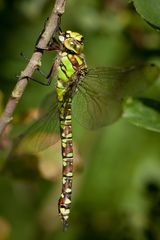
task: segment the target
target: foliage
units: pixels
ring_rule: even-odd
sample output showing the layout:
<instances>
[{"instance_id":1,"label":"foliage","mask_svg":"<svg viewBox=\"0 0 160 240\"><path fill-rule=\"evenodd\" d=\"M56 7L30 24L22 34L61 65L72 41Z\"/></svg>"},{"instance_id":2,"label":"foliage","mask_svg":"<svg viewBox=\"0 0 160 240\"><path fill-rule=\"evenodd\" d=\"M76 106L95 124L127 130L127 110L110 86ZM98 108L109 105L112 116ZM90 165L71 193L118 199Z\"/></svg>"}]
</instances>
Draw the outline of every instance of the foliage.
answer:
<instances>
[{"instance_id":1,"label":"foliage","mask_svg":"<svg viewBox=\"0 0 160 240\"><path fill-rule=\"evenodd\" d=\"M158 1L156 0L151 1L147 0L148 1L144 0L133 0L133 2L137 11L142 17L143 18L151 24L156 28L159 28L160 30L160 20L158 12L160 11L160 4L159 0Z\"/></svg>"},{"instance_id":2,"label":"foliage","mask_svg":"<svg viewBox=\"0 0 160 240\"><path fill-rule=\"evenodd\" d=\"M123 117L127 119L132 123L133 123L138 126L140 126L149 130L160 132L160 115L159 110L160 103L155 101L154 102L156 107L157 105L158 109L153 109L152 103L153 101L148 99L145 101L146 99L136 100L128 99L128 101L126 104L124 113ZM145 103L149 102L148 103L150 103L150 106L146 106Z\"/></svg>"}]
</instances>

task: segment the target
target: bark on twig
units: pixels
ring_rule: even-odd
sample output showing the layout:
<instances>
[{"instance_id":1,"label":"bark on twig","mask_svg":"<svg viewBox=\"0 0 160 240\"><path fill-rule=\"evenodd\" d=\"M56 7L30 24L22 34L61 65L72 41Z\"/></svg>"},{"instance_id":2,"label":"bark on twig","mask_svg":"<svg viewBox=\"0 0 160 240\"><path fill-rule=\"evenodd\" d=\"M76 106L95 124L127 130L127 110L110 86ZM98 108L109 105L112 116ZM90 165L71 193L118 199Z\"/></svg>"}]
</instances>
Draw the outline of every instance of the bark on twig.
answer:
<instances>
[{"instance_id":1,"label":"bark on twig","mask_svg":"<svg viewBox=\"0 0 160 240\"><path fill-rule=\"evenodd\" d=\"M0 119L0 134L2 133L8 123L12 120L12 116L17 104L23 93L26 87L28 82L27 78L23 78L27 76L28 78L31 77L34 72L40 65L41 58L43 53L43 51L39 51L38 48L41 49L45 49L50 41L51 37L55 35L60 19L61 16L64 12L66 0L56 0L51 15L48 20L43 31L40 36L37 45L37 49L33 54L26 67L21 73L17 83L15 87L12 92L4 111Z\"/></svg>"}]
</instances>

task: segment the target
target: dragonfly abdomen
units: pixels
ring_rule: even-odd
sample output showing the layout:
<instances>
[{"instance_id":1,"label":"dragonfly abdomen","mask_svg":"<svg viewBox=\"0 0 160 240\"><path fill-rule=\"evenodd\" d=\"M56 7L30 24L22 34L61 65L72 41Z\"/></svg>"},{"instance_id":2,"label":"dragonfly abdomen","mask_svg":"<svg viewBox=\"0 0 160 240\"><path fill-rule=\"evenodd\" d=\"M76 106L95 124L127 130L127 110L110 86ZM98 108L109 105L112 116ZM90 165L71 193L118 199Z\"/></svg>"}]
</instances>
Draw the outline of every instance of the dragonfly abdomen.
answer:
<instances>
[{"instance_id":1,"label":"dragonfly abdomen","mask_svg":"<svg viewBox=\"0 0 160 240\"><path fill-rule=\"evenodd\" d=\"M62 154L63 166L62 173L63 171L62 191L61 196L59 200L58 207L60 216L63 222L64 230L67 229L70 210L71 204L72 184L73 174L73 153L72 132L72 127L71 120L72 122L71 113L71 99L65 106L63 105L60 110L60 120L61 136Z\"/></svg>"}]
</instances>

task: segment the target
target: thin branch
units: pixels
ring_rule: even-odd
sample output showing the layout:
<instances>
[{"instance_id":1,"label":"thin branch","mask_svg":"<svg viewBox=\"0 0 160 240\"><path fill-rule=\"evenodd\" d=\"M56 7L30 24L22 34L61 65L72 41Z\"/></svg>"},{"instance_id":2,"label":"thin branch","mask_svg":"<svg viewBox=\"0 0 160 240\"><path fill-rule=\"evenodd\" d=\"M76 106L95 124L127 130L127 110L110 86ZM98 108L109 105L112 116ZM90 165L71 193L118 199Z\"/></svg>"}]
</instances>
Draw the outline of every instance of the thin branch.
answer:
<instances>
[{"instance_id":1,"label":"thin branch","mask_svg":"<svg viewBox=\"0 0 160 240\"><path fill-rule=\"evenodd\" d=\"M40 65L41 60L43 53L44 52L37 49L44 49L47 47L47 46L52 36L54 36L57 30L60 20L61 15L64 13L65 6L66 0L56 0L51 15L48 20L43 31L42 32L39 38L37 45L36 44L37 50L34 52L26 67L21 73L17 83L15 87L12 92L4 111L0 119L0 134L2 133L8 123L12 120L12 116L17 104L23 93L27 85L28 81L27 79L32 76L34 72ZM28 78L25 77L27 76Z\"/></svg>"}]
</instances>

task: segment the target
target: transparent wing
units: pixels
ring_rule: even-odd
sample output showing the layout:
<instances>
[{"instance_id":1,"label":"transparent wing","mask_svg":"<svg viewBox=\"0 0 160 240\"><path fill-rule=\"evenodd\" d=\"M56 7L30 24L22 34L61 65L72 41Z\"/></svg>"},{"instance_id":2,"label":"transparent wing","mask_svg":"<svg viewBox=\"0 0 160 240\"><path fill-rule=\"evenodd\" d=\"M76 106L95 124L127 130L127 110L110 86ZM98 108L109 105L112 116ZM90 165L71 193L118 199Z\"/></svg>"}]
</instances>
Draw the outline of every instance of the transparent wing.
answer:
<instances>
[{"instance_id":1,"label":"transparent wing","mask_svg":"<svg viewBox=\"0 0 160 240\"><path fill-rule=\"evenodd\" d=\"M157 73L157 68L153 65L146 65L148 66L143 66L124 68L99 68L89 69L89 70L85 78L78 84L76 92L73 99L73 113L76 120L83 126L89 129L93 129L105 126L110 124L118 119L121 114L122 110L122 101L125 96L134 95L136 94L152 83L154 78Z\"/></svg>"},{"instance_id":2,"label":"transparent wing","mask_svg":"<svg viewBox=\"0 0 160 240\"><path fill-rule=\"evenodd\" d=\"M42 106L43 112L42 116L36 121L32 124L30 128L26 130L23 134L19 136L16 144L18 147L31 152L35 152L43 150L56 143L59 139L59 119L58 104L53 92L48 94L43 102Z\"/></svg>"}]
</instances>

